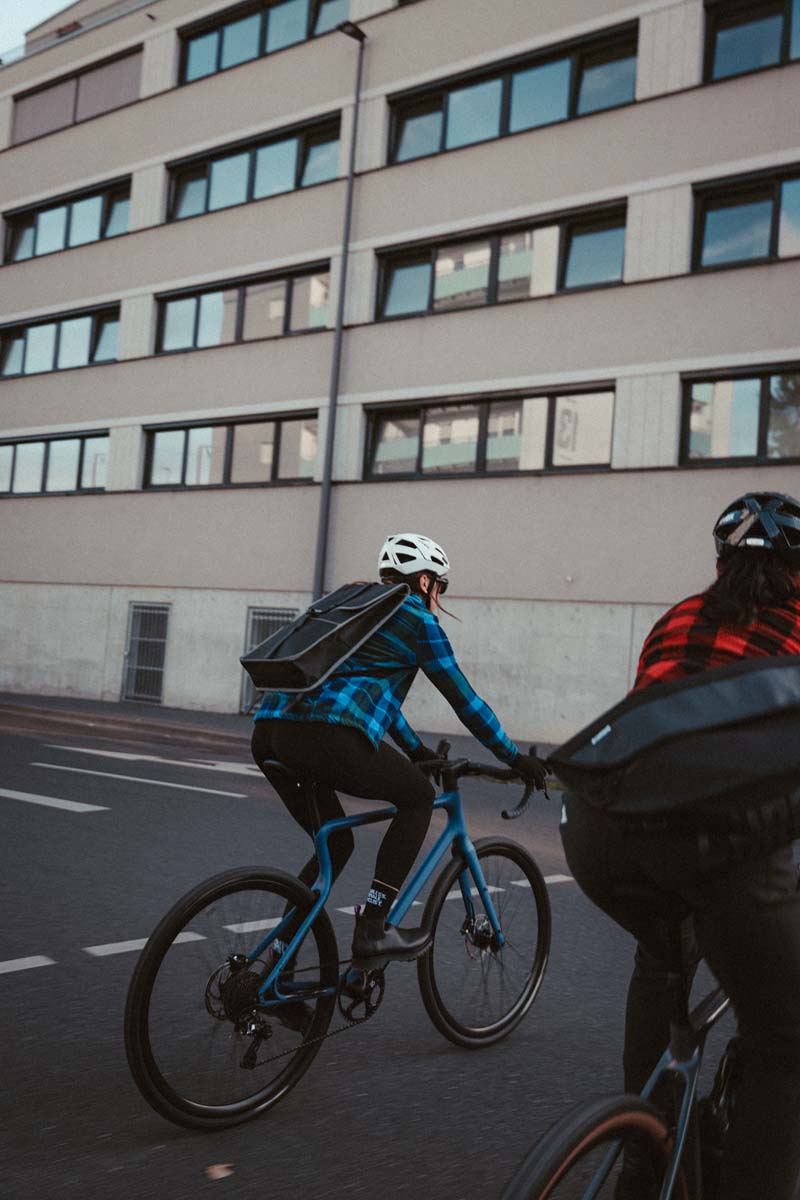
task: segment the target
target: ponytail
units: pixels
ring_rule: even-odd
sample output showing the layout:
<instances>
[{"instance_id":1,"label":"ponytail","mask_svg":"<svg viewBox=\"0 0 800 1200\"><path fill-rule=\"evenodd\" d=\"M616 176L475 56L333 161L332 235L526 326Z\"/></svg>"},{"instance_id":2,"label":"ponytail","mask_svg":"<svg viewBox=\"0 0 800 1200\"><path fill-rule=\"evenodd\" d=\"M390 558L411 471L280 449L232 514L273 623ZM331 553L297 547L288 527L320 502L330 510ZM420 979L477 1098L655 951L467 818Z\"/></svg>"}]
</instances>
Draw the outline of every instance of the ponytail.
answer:
<instances>
[{"instance_id":1,"label":"ponytail","mask_svg":"<svg viewBox=\"0 0 800 1200\"><path fill-rule=\"evenodd\" d=\"M783 605L799 591L794 568L772 551L748 549L727 554L718 559L718 577L705 593L703 616L714 624L750 625L755 621L761 608Z\"/></svg>"}]
</instances>

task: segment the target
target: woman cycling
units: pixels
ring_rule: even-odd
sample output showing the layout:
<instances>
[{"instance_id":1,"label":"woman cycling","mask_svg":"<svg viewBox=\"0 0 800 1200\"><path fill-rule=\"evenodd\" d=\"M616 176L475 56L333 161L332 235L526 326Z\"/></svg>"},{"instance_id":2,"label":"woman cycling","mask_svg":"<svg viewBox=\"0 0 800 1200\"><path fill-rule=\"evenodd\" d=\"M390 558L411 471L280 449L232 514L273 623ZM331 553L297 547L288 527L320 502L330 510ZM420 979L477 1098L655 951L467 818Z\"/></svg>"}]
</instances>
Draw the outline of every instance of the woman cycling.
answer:
<instances>
[{"instance_id":1,"label":"woman cycling","mask_svg":"<svg viewBox=\"0 0 800 1200\"><path fill-rule=\"evenodd\" d=\"M594 902L638 939L626 1013L624 1067L626 1092L640 1092L669 1039L668 924L657 911L693 912L698 947L686 949L696 959L702 954L731 999L740 1029L741 1057L731 1129L724 1145L719 1200L792 1200L800 1171L800 904L791 841L800 835L800 788L786 795L754 795L724 808L722 829L719 810L694 809L691 826L653 828L654 823L605 814L573 796L566 797L562 836L568 863L579 885ZM634 691L751 657L800 654L800 502L776 493L750 493L729 504L714 526L718 577L705 592L685 599L661 617L644 641ZM615 1195L620 1200L655 1200L660 1191L648 1161L627 1152ZM649 893L654 901L648 912L641 897ZM769 801L769 822L758 816Z\"/></svg>"},{"instance_id":2,"label":"woman cycling","mask_svg":"<svg viewBox=\"0 0 800 1200\"><path fill-rule=\"evenodd\" d=\"M542 787L546 770L534 754L521 754L487 704L474 691L459 668L449 642L435 614L448 583L449 562L440 545L419 534L398 534L388 537L380 551L378 569L382 582L405 582L412 590L394 616L317 689L300 697L278 692L267 694L256 714L251 752L260 768L269 759L278 760L302 779L316 781L321 821L344 816L336 791L395 805L399 811L389 824L378 853L375 875L353 937L353 954L359 958L378 956L413 958L424 952L430 942L429 930L405 929L385 925L385 919L423 843L431 819L434 791L430 781L414 763L434 759L435 752L424 745L401 714L401 706L420 667L474 736L524 779ZM275 775L270 779L296 821L313 836L310 820L297 790ZM352 833L346 829L331 836L330 849L335 881L353 850ZM309 887L318 873L314 855L299 874ZM387 732L408 757L401 755L381 740Z\"/></svg>"}]
</instances>

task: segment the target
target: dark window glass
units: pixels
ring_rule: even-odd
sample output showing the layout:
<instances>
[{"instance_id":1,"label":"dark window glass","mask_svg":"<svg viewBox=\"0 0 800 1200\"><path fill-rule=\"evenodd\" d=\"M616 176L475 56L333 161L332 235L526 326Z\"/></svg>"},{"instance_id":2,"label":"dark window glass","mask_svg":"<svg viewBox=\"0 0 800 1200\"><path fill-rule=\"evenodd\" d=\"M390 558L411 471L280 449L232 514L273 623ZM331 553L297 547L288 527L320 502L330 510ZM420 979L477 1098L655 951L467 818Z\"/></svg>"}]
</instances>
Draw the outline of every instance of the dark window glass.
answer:
<instances>
[{"instance_id":1,"label":"dark window glass","mask_svg":"<svg viewBox=\"0 0 800 1200\"><path fill-rule=\"evenodd\" d=\"M768 426L767 433L767 453L770 458L800 458L800 373L787 373L770 377Z\"/></svg>"},{"instance_id":2,"label":"dark window glass","mask_svg":"<svg viewBox=\"0 0 800 1200\"><path fill-rule=\"evenodd\" d=\"M103 195L96 195L72 203L69 230L69 247L80 245L99 240L101 236L101 224L103 208Z\"/></svg>"},{"instance_id":3,"label":"dark window glass","mask_svg":"<svg viewBox=\"0 0 800 1200\"><path fill-rule=\"evenodd\" d=\"M689 459L749 457L757 455L761 388L760 379L723 380L715 383L697 383L692 386L689 437Z\"/></svg>"},{"instance_id":4,"label":"dark window glass","mask_svg":"<svg viewBox=\"0 0 800 1200\"><path fill-rule=\"evenodd\" d=\"M329 276L326 272L305 276L300 276L294 279L292 287L292 302L290 327L292 331L318 328L326 326L328 318Z\"/></svg>"},{"instance_id":5,"label":"dark window glass","mask_svg":"<svg viewBox=\"0 0 800 1200\"><path fill-rule=\"evenodd\" d=\"M108 238L128 232L129 206L130 202L128 197L119 195L111 198L109 202L108 213L104 234Z\"/></svg>"},{"instance_id":6,"label":"dark window glass","mask_svg":"<svg viewBox=\"0 0 800 1200\"><path fill-rule=\"evenodd\" d=\"M67 216L67 207L62 206L37 213L36 248L36 254L41 255L63 249L65 244Z\"/></svg>"},{"instance_id":7,"label":"dark window glass","mask_svg":"<svg viewBox=\"0 0 800 1200\"><path fill-rule=\"evenodd\" d=\"M234 437L230 479L230 483L269 482L272 478L272 471L275 436L275 422L254 422L236 425L233 431Z\"/></svg>"},{"instance_id":8,"label":"dark window glass","mask_svg":"<svg viewBox=\"0 0 800 1200\"><path fill-rule=\"evenodd\" d=\"M610 108L632 102L635 97L636 55L618 56L605 55L596 59L589 57L584 61L581 72L577 112L581 115Z\"/></svg>"},{"instance_id":9,"label":"dark window glass","mask_svg":"<svg viewBox=\"0 0 800 1200\"><path fill-rule=\"evenodd\" d=\"M796 59L800 58L800 0L792 0L790 30L790 59Z\"/></svg>"},{"instance_id":10,"label":"dark window glass","mask_svg":"<svg viewBox=\"0 0 800 1200\"><path fill-rule=\"evenodd\" d=\"M555 405L552 451L552 467L610 464L613 426L614 392L608 392L556 397Z\"/></svg>"},{"instance_id":11,"label":"dark window glass","mask_svg":"<svg viewBox=\"0 0 800 1200\"><path fill-rule=\"evenodd\" d=\"M491 249L488 242L474 242L450 246L437 251L435 267L433 307L437 310L455 308L469 305L486 303L487 299Z\"/></svg>"},{"instance_id":12,"label":"dark window glass","mask_svg":"<svg viewBox=\"0 0 800 1200\"><path fill-rule=\"evenodd\" d=\"M781 189L779 240L779 255L783 257L800 254L800 178L782 183Z\"/></svg>"},{"instance_id":13,"label":"dark window glass","mask_svg":"<svg viewBox=\"0 0 800 1200\"><path fill-rule=\"evenodd\" d=\"M198 486L214 484L221 484L223 480L227 432L227 426L191 427L187 432L188 438L184 484L188 486Z\"/></svg>"},{"instance_id":14,"label":"dark window glass","mask_svg":"<svg viewBox=\"0 0 800 1200\"><path fill-rule=\"evenodd\" d=\"M75 319L65 320L60 323L60 329L57 365L59 369L86 365L89 361L92 335L92 319L89 315Z\"/></svg>"},{"instance_id":15,"label":"dark window glass","mask_svg":"<svg viewBox=\"0 0 800 1200\"><path fill-rule=\"evenodd\" d=\"M401 162L438 152L441 146L443 112L440 99L403 114L399 118L399 126L396 156L396 161Z\"/></svg>"},{"instance_id":16,"label":"dark window glass","mask_svg":"<svg viewBox=\"0 0 800 1200\"><path fill-rule=\"evenodd\" d=\"M117 360L117 350L119 323L119 316L105 316L98 319L98 325L95 348L93 356L93 362L97 363Z\"/></svg>"},{"instance_id":17,"label":"dark window glass","mask_svg":"<svg viewBox=\"0 0 800 1200\"><path fill-rule=\"evenodd\" d=\"M304 40L307 36L309 0L284 0L284 2L273 5L268 9L267 52L272 52Z\"/></svg>"},{"instance_id":18,"label":"dark window glass","mask_svg":"<svg viewBox=\"0 0 800 1200\"><path fill-rule=\"evenodd\" d=\"M256 155L254 190L254 198L257 199L292 190L295 186L298 145L298 139L294 137L272 143L258 149Z\"/></svg>"},{"instance_id":19,"label":"dark window glass","mask_svg":"<svg viewBox=\"0 0 800 1200\"><path fill-rule=\"evenodd\" d=\"M198 347L212 346L232 342L235 337L238 300L238 288L206 293L199 296L199 312L196 343Z\"/></svg>"},{"instance_id":20,"label":"dark window glass","mask_svg":"<svg viewBox=\"0 0 800 1200\"><path fill-rule=\"evenodd\" d=\"M280 449L278 468L278 479L313 478L317 455L317 418L305 418L301 420L289 420L281 423Z\"/></svg>"},{"instance_id":21,"label":"dark window glass","mask_svg":"<svg viewBox=\"0 0 800 1200\"><path fill-rule=\"evenodd\" d=\"M564 287L571 288L620 281L622 277L625 233L625 225L611 227L591 228L577 228L569 232Z\"/></svg>"},{"instance_id":22,"label":"dark window glass","mask_svg":"<svg viewBox=\"0 0 800 1200\"><path fill-rule=\"evenodd\" d=\"M80 486L87 489L101 489L106 487L109 437L105 436L84 438Z\"/></svg>"},{"instance_id":23,"label":"dark window glass","mask_svg":"<svg viewBox=\"0 0 800 1200\"><path fill-rule=\"evenodd\" d=\"M498 137L500 132L500 118L502 94L502 79L496 79L452 90L449 94L446 137L446 148L453 148Z\"/></svg>"},{"instance_id":24,"label":"dark window glass","mask_svg":"<svg viewBox=\"0 0 800 1200\"><path fill-rule=\"evenodd\" d=\"M220 70L258 57L260 49L261 14L256 13L225 25L222 31L222 48L220 60Z\"/></svg>"},{"instance_id":25,"label":"dark window glass","mask_svg":"<svg viewBox=\"0 0 800 1200\"><path fill-rule=\"evenodd\" d=\"M377 418L375 440L370 469L373 474L382 475L404 474L413 473L416 469L420 432L420 416L418 412L410 415L395 415Z\"/></svg>"},{"instance_id":26,"label":"dark window glass","mask_svg":"<svg viewBox=\"0 0 800 1200\"><path fill-rule=\"evenodd\" d=\"M9 257L10 261L22 261L32 256L34 252L35 224L35 217L14 223L11 228Z\"/></svg>"},{"instance_id":27,"label":"dark window glass","mask_svg":"<svg viewBox=\"0 0 800 1200\"><path fill-rule=\"evenodd\" d=\"M423 432L422 469L424 473L431 474L471 471L475 470L479 427L479 411L477 405L461 405L449 407L432 408L425 411Z\"/></svg>"},{"instance_id":28,"label":"dark window glass","mask_svg":"<svg viewBox=\"0 0 800 1200\"><path fill-rule=\"evenodd\" d=\"M202 167L197 170L183 174L176 180L176 190L174 208L174 216L178 219L197 215L205 211L206 205L206 193L207 187L206 168Z\"/></svg>"},{"instance_id":29,"label":"dark window glass","mask_svg":"<svg viewBox=\"0 0 800 1200\"><path fill-rule=\"evenodd\" d=\"M493 402L488 409L486 449L486 471L519 469L522 441L523 401Z\"/></svg>"},{"instance_id":30,"label":"dark window glass","mask_svg":"<svg viewBox=\"0 0 800 1200\"><path fill-rule=\"evenodd\" d=\"M385 316L390 316L427 310L429 303L431 268L430 254L420 259L411 259L388 265L386 293L383 312Z\"/></svg>"},{"instance_id":31,"label":"dark window glass","mask_svg":"<svg viewBox=\"0 0 800 1200\"><path fill-rule=\"evenodd\" d=\"M57 324L48 324L28 327L26 338L25 364L24 369L26 374L53 370Z\"/></svg>"},{"instance_id":32,"label":"dark window glass","mask_svg":"<svg viewBox=\"0 0 800 1200\"><path fill-rule=\"evenodd\" d=\"M324 137L308 139L305 151L305 159L300 186L304 187L337 178L339 165L339 142L338 135L334 137L327 135Z\"/></svg>"},{"instance_id":33,"label":"dark window glass","mask_svg":"<svg viewBox=\"0 0 800 1200\"><path fill-rule=\"evenodd\" d=\"M246 152L212 161L210 165L210 178L208 204L209 210L215 210L245 202L247 198L247 192L250 158L250 154Z\"/></svg>"},{"instance_id":34,"label":"dark window glass","mask_svg":"<svg viewBox=\"0 0 800 1200\"><path fill-rule=\"evenodd\" d=\"M558 249L559 228L556 226L534 231L526 230L503 236L500 240L498 269L497 300L501 302L554 292Z\"/></svg>"},{"instance_id":35,"label":"dark window glass","mask_svg":"<svg viewBox=\"0 0 800 1200\"><path fill-rule=\"evenodd\" d=\"M314 31L316 35L335 29L338 24L348 19L349 11L349 0L318 0L318 9Z\"/></svg>"},{"instance_id":36,"label":"dark window glass","mask_svg":"<svg viewBox=\"0 0 800 1200\"><path fill-rule=\"evenodd\" d=\"M42 479L45 450L45 442L35 442L17 443L14 468L13 492L17 494L30 493L36 493L42 491Z\"/></svg>"},{"instance_id":37,"label":"dark window glass","mask_svg":"<svg viewBox=\"0 0 800 1200\"><path fill-rule=\"evenodd\" d=\"M25 338L22 333L5 338L3 344L3 355L2 374L10 376L20 374L23 369L25 346Z\"/></svg>"},{"instance_id":38,"label":"dark window glass","mask_svg":"<svg viewBox=\"0 0 800 1200\"><path fill-rule=\"evenodd\" d=\"M186 435L184 430L157 431L153 436L152 449L152 458L150 467L149 482L155 486L176 485L182 483L184 444Z\"/></svg>"},{"instance_id":39,"label":"dark window glass","mask_svg":"<svg viewBox=\"0 0 800 1200\"><path fill-rule=\"evenodd\" d=\"M706 207L702 244L701 266L708 266L767 257L769 250L773 203L770 196L762 198L750 198L732 202L726 201L716 205L710 204Z\"/></svg>"},{"instance_id":40,"label":"dark window glass","mask_svg":"<svg viewBox=\"0 0 800 1200\"><path fill-rule=\"evenodd\" d=\"M80 438L53 440L49 442L47 468L46 491L75 491L77 486L78 467L80 451Z\"/></svg>"},{"instance_id":41,"label":"dark window glass","mask_svg":"<svg viewBox=\"0 0 800 1200\"><path fill-rule=\"evenodd\" d=\"M284 331L287 283L283 280L273 280L251 285L245 288L245 305L243 335L244 340L281 336Z\"/></svg>"},{"instance_id":42,"label":"dark window glass","mask_svg":"<svg viewBox=\"0 0 800 1200\"><path fill-rule=\"evenodd\" d=\"M220 30L214 30L209 33L193 38L187 44L184 73L187 83L213 73L217 70L217 58Z\"/></svg>"},{"instance_id":43,"label":"dark window glass","mask_svg":"<svg viewBox=\"0 0 800 1200\"><path fill-rule=\"evenodd\" d=\"M783 25L783 15L781 10L770 14L756 15L752 13L720 20L717 26L713 53L712 79L719 79L777 64L780 60Z\"/></svg>"},{"instance_id":44,"label":"dark window glass","mask_svg":"<svg viewBox=\"0 0 800 1200\"><path fill-rule=\"evenodd\" d=\"M165 302L164 311L164 320L161 344L162 351L189 348L194 344L197 297L189 297Z\"/></svg>"},{"instance_id":45,"label":"dark window glass","mask_svg":"<svg viewBox=\"0 0 800 1200\"><path fill-rule=\"evenodd\" d=\"M568 114L571 68L571 59L565 58L517 72L512 75L510 132L541 126L566 118Z\"/></svg>"},{"instance_id":46,"label":"dark window glass","mask_svg":"<svg viewBox=\"0 0 800 1200\"><path fill-rule=\"evenodd\" d=\"M4 445L0 444L0 493L6 492L10 491L14 450L13 445L6 444Z\"/></svg>"}]
</instances>

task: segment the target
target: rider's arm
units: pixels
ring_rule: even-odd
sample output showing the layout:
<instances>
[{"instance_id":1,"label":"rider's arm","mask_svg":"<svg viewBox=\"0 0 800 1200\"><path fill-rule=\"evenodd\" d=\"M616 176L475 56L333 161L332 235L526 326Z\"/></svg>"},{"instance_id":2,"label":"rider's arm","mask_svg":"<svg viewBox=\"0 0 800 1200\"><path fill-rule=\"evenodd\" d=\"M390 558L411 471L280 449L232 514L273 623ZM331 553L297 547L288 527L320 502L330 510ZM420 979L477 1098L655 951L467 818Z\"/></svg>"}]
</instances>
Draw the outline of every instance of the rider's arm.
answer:
<instances>
[{"instance_id":1,"label":"rider's arm","mask_svg":"<svg viewBox=\"0 0 800 1200\"><path fill-rule=\"evenodd\" d=\"M519 753L518 747L507 735L495 713L476 693L457 664L450 642L434 616L421 623L417 652L419 666L452 707L462 722L477 739L501 761L510 765L514 763Z\"/></svg>"},{"instance_id":2,"label":"rider's arm","mask_svg":"<svg viewBox=\"0 0 800 1200\"><path fill-rule=\"evenodd\" d=\"M392 739L405 753L409 754L422 745L421 740L406 720L399 709L387 732Z\"/></svg>"}]
</instances>

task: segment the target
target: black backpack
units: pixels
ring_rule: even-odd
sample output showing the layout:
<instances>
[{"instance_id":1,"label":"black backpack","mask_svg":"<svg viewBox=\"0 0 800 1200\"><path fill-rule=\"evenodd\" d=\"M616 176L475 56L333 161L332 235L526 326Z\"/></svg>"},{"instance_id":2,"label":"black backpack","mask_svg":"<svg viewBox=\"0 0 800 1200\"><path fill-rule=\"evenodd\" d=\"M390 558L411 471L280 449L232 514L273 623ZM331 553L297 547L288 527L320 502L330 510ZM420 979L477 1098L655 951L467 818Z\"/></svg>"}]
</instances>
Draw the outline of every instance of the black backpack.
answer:
<instances>
[{"instance_id":1,"label":"black backpack","mask_svg":"<svg viewBox=\"0 0 800 1200\"><path fill-rule=\"evenodd\" d=\"M321 684L396 613L411 592L407 584L353 583L344 586L318 600L291 623L276 632L239 659L257 689L301 694L311 691Z\"/></svg>"},{"instance_id":2,"label":"black backpack","mask_svg":"<svg viewBox=\"0 0 800 1200\"><path fill-rule=\"evenodd\" d=\"M662 817L668 820L710 820L721 829L727 810L733 816L742 811L741 805L765 803L800 787L800 655L749 659L632 693L550 754L549 764L568 789L593 806L612 814Z\"/></svg>"}]
</instances>

